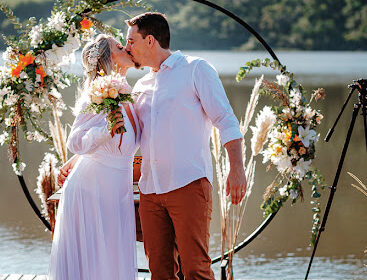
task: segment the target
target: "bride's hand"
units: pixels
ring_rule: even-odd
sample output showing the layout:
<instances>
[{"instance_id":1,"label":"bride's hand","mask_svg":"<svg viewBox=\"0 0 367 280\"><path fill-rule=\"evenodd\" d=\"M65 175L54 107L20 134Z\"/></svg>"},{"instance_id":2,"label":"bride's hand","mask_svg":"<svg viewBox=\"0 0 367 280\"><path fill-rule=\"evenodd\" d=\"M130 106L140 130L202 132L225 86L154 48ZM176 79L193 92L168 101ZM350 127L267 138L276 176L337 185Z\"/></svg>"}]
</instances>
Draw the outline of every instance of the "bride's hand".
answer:
<instances>
[{"instance_id":1,"label":"bride's hand","mask_svg":"<svg viewBox=\"0 0 367 280\"><path fill-rule=\"evenodd\" d=\"M124 126L124 120L122 115L121 108L120 110L112 111L109 117L111 121L115 120L116 122L112 129L111 133L111 137L115 137L114 136L120 128L120 131L123 126Z\"/></svg>"},{"instance_id":2,"label":"bride's hand","mask_svg":"<svg viewBox=\"0 0 367 280\"><path fill-rule=\"evenodd\" d=\"M61 167L59 172L57 176L57 184L61 187L62 187L67 177L70 173L73 168L79 157L79 155L75 155L70 159Z\"/></svg>"}]
</instances>

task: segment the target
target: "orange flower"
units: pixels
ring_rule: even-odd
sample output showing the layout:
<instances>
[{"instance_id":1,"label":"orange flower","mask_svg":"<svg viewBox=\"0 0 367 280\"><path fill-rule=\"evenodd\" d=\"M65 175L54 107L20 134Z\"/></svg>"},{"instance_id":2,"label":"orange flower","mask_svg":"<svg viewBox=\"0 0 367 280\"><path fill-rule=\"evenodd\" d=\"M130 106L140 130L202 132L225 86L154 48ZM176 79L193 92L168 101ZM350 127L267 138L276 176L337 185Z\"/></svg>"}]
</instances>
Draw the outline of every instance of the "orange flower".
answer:
<instances>
[{"instance_id":1,"label":"orange flower","mask_svg":"<svg viewBox=\"0 0 367 280\"><path fill-rule=\"evenodd\" d=\"M296 134L294 138L294 141L297 142L301 141L297 134Z\"/></svg>"},{"instance_id":2,"label":"orange flower","mask_svg":"<svg viewBox=\"0 0 367 280\"><path fill-rule=\"evenodd\" d=\"M81 26L81 29L84 30L90 29L93 25L93 23L89 20L86 18L82 18L84 19L80 22Z\"/></svg>"},{"instance_id":3,"label":"orange flower","mask_svg":"<svg viewBox=\"0 0 367 280\"><path fill-rule=\"evenodd\" d=\"M34 62L35 58L29 51L25 56L21 54L19 56L19 63L23 65L25 68L28 65L32 64Z\"/></svg>"},{"instance_id":4,"label":"orange flower","mask_svg":"<svg viewBox=\"0 0 367 280\"><path fill-rule=\"evenodd\" d=\"M36 74L40 75L41 83L43 83L44 79L44 77L48 76L47 75L44 70L42 66L40 66L36 68Z\"/></svg>"},{"instance_id":5,"label":"orange flower","mask_svg":"<svg viewBox=\"0 0 367 280\"><path fill-rule=\"evenodd\" d=\"M18 65L17 66L13 65L11 67L11 73L13 77L15 77L19 78L19 76L24 67L22 67L24 66L18 63Z\"/></svg>"},{"instance_id":6,"label":"orange flower","mask_svg":"<svg viewBox=\"0 0 367 280\"><path fill-rule=\"evenodd\" d=\"M284 141L282 142L287 142L291 139L292 135L292 129L290 124L288 124L288 129L285 129L283 130L284 136L282 140Z\"/></svg>"}]
</instances>

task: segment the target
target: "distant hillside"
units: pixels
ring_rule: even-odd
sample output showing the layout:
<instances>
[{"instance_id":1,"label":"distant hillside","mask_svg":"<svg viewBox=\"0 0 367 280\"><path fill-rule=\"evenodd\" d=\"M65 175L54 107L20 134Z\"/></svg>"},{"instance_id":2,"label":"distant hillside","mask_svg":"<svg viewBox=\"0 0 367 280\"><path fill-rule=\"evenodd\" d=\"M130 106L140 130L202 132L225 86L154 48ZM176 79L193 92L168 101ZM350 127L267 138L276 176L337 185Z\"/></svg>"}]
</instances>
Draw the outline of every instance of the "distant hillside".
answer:
<instances>
[{"instance_id":1,"label":"distant hillside","mask_svg":"<svg viewBox=\"0 0 367 280\"><path fill-rule=\"evenodd\" d=\"M276 1L270 0L211 0L214 2L233 12L243 19L259 32L271 46L277 49L326 50L367 50L367 5L365 0L280 0ZM151 4L155 10L166 13L170 22L172 37L172 48L189 49L258 49L259 45L251 35L239 25L229 18L210 8L190 0L151 0L146 2ZM32 16L39 18L49 16L54 1L46 0L7 0L8 5L14 9L15 14L23 20ZM106 22L125 31L126 27L122 21L128 17L121 13L114 12L100 15ZM3 15L0 15L0 32L7 34L12 34L13 30ZM143 11L131 9L127 11L133 15Z\"/></svg>"}]
</instances>

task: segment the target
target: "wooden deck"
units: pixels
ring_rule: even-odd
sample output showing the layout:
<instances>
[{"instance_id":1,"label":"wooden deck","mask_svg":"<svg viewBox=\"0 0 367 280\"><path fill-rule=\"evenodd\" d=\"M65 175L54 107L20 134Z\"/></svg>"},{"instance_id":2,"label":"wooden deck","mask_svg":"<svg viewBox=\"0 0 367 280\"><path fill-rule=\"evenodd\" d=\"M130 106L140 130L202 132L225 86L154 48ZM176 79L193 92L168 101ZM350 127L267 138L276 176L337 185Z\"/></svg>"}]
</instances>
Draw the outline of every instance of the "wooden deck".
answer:
<instances>
[{"instance_id":1,"label":"wooden deck","mask_svg":"<svg viewBox=\"0 0 367 280\"><path fill-rule=\"evenodd\" d=\"M26 274L28 275L22 274L0 274L0 280L46 280L48 279L46 275L38 275ZM145 278L139 277L138 280L149 280L149 278Z\"/></svg>"}]
</instances>

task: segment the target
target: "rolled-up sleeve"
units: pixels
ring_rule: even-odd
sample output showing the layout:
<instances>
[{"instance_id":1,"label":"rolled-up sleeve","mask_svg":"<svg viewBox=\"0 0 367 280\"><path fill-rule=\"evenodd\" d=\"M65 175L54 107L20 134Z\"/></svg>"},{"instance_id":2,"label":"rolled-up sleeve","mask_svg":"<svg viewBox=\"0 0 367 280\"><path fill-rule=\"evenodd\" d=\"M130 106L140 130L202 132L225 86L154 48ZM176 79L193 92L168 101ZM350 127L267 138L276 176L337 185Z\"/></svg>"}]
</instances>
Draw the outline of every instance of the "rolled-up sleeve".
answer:
<instances>
[{"instance_id":1,"label":"rolled-up sleeve","mask_svg":"<svg viewBox=\"0 0 367 280\"><path fill-rule=\"evenodd\" d=\"M239 128L239 124L238 120L235 116L217 72L211 65L204 60L200 60L193 72L194 87L195 85L196 92L204 110L214 126L218 128L220 133L222 146L233 140L243 138Z\"/></svg>"}]
</instances>

